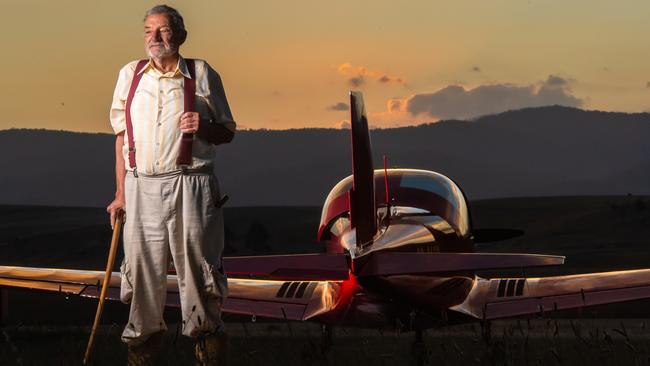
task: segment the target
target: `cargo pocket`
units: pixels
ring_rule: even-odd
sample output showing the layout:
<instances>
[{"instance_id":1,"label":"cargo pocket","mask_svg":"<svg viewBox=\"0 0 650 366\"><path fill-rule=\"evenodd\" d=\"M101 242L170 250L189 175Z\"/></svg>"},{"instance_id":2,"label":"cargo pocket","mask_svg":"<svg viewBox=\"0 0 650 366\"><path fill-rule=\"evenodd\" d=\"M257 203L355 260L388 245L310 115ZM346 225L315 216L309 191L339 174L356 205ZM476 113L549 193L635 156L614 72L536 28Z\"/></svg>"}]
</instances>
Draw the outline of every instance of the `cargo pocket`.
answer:
<instances>
[{"instance_id":1,"label":"cargo pocket","mask_svg":"<svg viewBox=\"0 0 650 366\"><path fill-rule=\"evenodd\" d=\"M131 301L133 294L133 289L132 282L130 276L131 276L130 269L127 262L124 258L120 267L121 286L120 289L120 298L121 302L127 304Z\"/></svg>"},{"instance_id":2,"label":"cargo pocket","mask_svg":"<svg viewBox=\"0 0 650 366\"><path fill-rule=\"evenodd\" d=\"M210 206L213 207L219 208L220 198L221 200L219 185L217 179L212 175L210 175L207 180L208 189L210 201Z\"/></svg>"},{"instance_id":3,"label":"cargo pocket","mask_svg":"<svg viewBox=\"0 0 650 366\"><path fill-rule=\"evenodd\" d=\"M227 278L223 272L222 266L220 270L211 264L204 258L202 262L203 290L208 299L222 299L228 296L227 282Z\"/></svg>"}]
</instances>

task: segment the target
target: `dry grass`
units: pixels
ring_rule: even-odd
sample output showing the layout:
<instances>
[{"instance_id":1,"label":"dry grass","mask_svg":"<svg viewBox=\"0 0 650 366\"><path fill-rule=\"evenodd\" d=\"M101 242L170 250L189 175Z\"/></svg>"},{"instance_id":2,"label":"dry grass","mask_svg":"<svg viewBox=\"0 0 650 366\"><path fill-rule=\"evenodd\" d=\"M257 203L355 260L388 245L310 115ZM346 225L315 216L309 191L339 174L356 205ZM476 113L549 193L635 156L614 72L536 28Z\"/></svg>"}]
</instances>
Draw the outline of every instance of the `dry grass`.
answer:
<instances>
[{"instance_id":1,"label":"dry grass","mask_svg":"<svg viewBox=\"0 0 650 366\"><path fill-rule=\"evenodd\" d=\"M489 328L477 323L429 330L425 333L424 346L413 347L413 333L336 328L331 349L323 354L320 327L314 324L284 323L229 323L231 338L230 365L388 365L417 364L419 354L422 364L437 365L630 365L650 363L650 332L646 326L650 320L628 319L633 316L645 317L650 300L628 304L613 305L598 313L600 317L629 317L623 320L543 319L493 322ZM526 236L505 242L481 245L480 251L538 252L568 255L566 266L527 272L530 276L646 267L650 259L648 248L650 205L649 197L579 197L575 198L544 198L479 201L472 204L476 227L512 227L526 230ZM104 269L107 239L110 235L103 209L76 209L0 206L0 256L2 264ZM71 324L89 324L95 311L95 302L73 297L67 300L55 295L37 297L32 292L16 290L11 292L9 325L0 328L0 365L79 365L82 359L90 328ZM239 208L226 212L230 250L235 254L270 254L321 250L312 240L320 211L316 208ZM122 304L109 303L103 320L117 324L101 327L95 350L95 365L124 365L127 351L118 339L128 311ZM176 334L176 326L170 323L162 365L193 365L192 341ZM255 223L262 223L268 232L251 230ZM179 319L175 311L168 319Z\"/></svg>"},{"instance_id":2,"label":"dry grass","mask_svg":"<svg viewBox=\"0 0 650 366\"><path fill-rule=\"evenodd\" d=\"M398 365L409 364L440 365L639 365L650 363L650 332L645 319L610 320L558 319L521 320L492 322L489 333L478 323L445 327L426 331L423 345L413 345L414 333L344 328L335 328L331 348L323 353L320 326L315 324L285 323L229 323L230 345L230 365ZM89 331L89 327L59 326L7 326L2 328L0 347L0 365L80 365ZM125 363L126 350L119 340L121 325L103 326L98 336L94 356L94 365L119 365ZM170 325L161 365L184 365L193 363L192 341L177 335L175 325Z\"/></svg>"}]
</instances>

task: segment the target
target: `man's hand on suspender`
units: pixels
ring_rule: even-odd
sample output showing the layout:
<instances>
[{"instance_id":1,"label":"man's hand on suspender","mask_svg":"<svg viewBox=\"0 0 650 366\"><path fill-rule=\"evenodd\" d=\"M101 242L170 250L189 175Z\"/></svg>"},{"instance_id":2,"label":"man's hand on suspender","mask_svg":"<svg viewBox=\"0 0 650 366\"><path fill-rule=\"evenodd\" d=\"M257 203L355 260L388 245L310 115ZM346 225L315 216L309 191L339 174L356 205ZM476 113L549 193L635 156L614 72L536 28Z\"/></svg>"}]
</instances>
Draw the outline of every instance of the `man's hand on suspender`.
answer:
<instances>
[{"instance_id":1,"label":"man's hand on suspender","mask_svg":"<svg viewBox=\"0 0 650 366\"><path fill-rule=\"evenodd\" d=\"M199 113L195 112L186 112L181 115L180 124L180 129L182 133L197 133L199 129Z\"/></svg>"}]
</instances>

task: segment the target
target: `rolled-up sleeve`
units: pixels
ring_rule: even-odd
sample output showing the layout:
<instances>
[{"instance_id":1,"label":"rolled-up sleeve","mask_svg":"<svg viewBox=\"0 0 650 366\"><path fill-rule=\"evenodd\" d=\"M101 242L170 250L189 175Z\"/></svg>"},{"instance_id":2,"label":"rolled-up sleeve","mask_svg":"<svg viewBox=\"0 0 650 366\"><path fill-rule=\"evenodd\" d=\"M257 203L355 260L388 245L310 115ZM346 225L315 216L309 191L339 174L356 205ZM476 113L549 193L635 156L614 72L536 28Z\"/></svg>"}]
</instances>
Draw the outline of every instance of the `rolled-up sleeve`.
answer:
<instances>
[{"instance_id":1,"label":"rolled-up sleeve","mask_svg":"<svg viewBox=\"0 0 650 366\"><path fill-rule=\"evenodd\" d=\"M120 70L116 86L114 92L110 112L110 121L112 129L116 135L124 131L126 127L125 107L131 80L132 80L134 71L133 62L125 66Z\"/></svg>"},{"instance_id":2,"label":"rolled-up sleeve","mask_svg":"<svg viewBox=\"0 0 650 366\"><path fill-rule=\"evenodd\" d=\"M206 63L208 88L209 94L206 96L210 110L214 118L214 122L222 125L232 132L234 133L236 129L236 124L233 118L226 96L222 81L219 75L211 66Z\"/></svg>"}]
</instances>

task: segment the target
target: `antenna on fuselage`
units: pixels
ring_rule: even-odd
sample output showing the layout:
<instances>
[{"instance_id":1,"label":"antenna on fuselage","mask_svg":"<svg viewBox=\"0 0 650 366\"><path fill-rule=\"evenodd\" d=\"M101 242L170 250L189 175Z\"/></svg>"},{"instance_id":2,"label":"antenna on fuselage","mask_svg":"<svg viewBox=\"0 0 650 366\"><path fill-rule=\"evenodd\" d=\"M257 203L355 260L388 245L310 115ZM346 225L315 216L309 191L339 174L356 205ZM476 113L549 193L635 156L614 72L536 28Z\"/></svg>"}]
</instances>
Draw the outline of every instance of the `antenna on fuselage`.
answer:
<instances>
[{"instance_id":1,"label":"antenna on fuselage","mask_svg":"<svg viewBox=\"0 0 650 366\"><path fill-rule=\"evenodd\" d=\"M387 167L387 159L386 155L383 156L384 172L385 196L387 214L386 212L386 218L387 222L389 222L391 213L390 212L390 200L388 180Z\"/></svg>"},{"instance_id":2,"label":"antenna on fuselage","mask_svg":"<svg viewBox=\"0 0 650 366\"><path fill-rule=\"evenodd\" d=\"M371 242L377 229L374 172L368 124L362 93L357 91L350 91L351 123L352 159L353 186L350 192L350 213L351 227L356 229L357 245L361 246Z\"/></svg>"}]
</instances>

